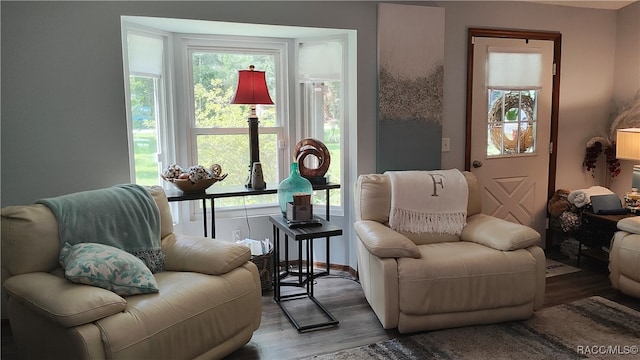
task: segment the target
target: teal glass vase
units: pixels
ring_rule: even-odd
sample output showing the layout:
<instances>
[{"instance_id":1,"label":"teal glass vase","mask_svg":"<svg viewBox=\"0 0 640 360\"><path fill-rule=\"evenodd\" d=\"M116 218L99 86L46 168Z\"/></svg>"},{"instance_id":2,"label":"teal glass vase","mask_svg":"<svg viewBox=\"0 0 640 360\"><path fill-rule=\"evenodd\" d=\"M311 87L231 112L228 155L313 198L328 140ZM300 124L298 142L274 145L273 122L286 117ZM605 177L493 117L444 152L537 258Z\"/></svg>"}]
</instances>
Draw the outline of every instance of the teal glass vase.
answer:
<instances>
[{"instance_id":1,"label":"teal glass vase","mask_svg":"<svg viewBox=\"0 0 640 360\"><path fill-rule=\"evenodd\" d=\"M288 202L293 202L293 194L302 193L313 195L313 186L309 180L301 176L299 170L297 162L292 162L290 170L290 176L281 182L278 187L278 198L281 211L285 216Z\"/></svg>"}]
</instances>

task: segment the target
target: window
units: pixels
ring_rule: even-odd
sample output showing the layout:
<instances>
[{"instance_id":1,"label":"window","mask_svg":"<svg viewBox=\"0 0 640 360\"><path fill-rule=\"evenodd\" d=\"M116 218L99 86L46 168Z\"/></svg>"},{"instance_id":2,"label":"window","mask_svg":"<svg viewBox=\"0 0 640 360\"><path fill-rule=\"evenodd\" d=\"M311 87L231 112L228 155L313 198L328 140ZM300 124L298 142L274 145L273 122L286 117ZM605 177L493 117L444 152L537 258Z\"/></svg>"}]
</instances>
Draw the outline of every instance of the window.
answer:
<instances>
[{"instance_id":1,"label":"window","mask_svg":"<svg viewBox=\"0 0 640 360\"><path fill-rule=\"evenodd\" d=\"M331 152L331 165L327 174L331 182L344 184L345 131L349 114L355 119L355 109L348 107L347 81L355 81L355 74L348 79L344 71L347 53L352 54L355 68L355 50L346 51L348 42L355 46L355 31L243 24L231 27L227 23L123 16L123 43L126 83L132 181L146 185L163 183L159 175L168 165L177 164L183 166L220 164L227 178L214 186L219 187L245 186L250 164L248 129L249 106L230 104L237 85L238 72L254 65L256 70L265 71L269 91L275 105L258 105L260 158L268 189L275 187L288 175L294 147L299 139L310 137L322 140ZM262 196L216 199L216 211L224 212L235 209L257 211L262 207L269 209L278 205L277 196ZM188 212L185 204L179 204L182 210L173 217L177 221L185 217L196 219L200 211L200 202L190 202ZM332 190L331 203L333 214L341 214L342 190ZM298 33L308 35L332 34L324 37L296 39ZM325 205L324 193L314 196L314 204Z\"/></svg>"},{"instance_id":2,"label":"window","mask_svg":"<svg viewBox=\"0 0 640 360\"><path fill-rule=\"evenodd\" d=\"M342 157L341 150L341 131L342 125L341 106L341 81L321 81L306 82L301 84L301 91L303 99L304 108L306 112L304 117L307 121L308 129L306 137L311 137L319 140L323 142L331 154L331 160L329 168L325 176L329 182L342 183L341 168ZM341 203L341 196L337 196L342 190L335 190L336 196L331 196L331 206L339 206ZM317 161L314 157L310 156L305 159L305 165L310 168L314 168L318 166ZM326 199L321 196L314 196L314 204L324 204Z\"/></svg>"},{"instance_id":3,"label":"window","mask_svg":"<svg viewBox=\"0 0 640 360\"><path fill-rule=\"evenodd\" d=\"M344 41L340 39L316 39L300 41L298 45L298 69L300 85L302 117L302 137L313 137L323 142L331 154L331 162L326 176L329 182L344 183L342 173L342 130L344 126L344 73L343 69L344 55ZM336 195L331 197L331 206L340 206L342 202L341 190L335 190ZM324 204L326 199L321 196L314 196L314 204ZM313 162L313 157L307 157L306 161ZM312 168L318 164L304 164Z\"/></svg>"},{"instance_id":4,"label":"window","mask_svg":"<svg viewBox=\"0 0 640 360\"><path fill-rule=\"evenodd\" d=\"M494 156L535 153L536 146L537 102L538 90L515 90L509 91L489 89L488 94L489 104L488 135L487 156Z\"/></svg>"},{"instance_id":5,"label":"window","mask_svg":"<svg viewBox=\"0 0 640 360\"><path fill-rule=\"evenodd\" d=\"M158 184L163 162L161 146L163 142L161 138L164 134L166 114L163 98L165 85L164 76L164 38L158 35L133 31L127 34L126 61L128 65L129 80L126 87L130 106L128 106L130 147L133 155L131 163L132 167L133 181L139 184L146 185Z\"/></svg>"},{"instance_id":6,"label":"window","mask_svg":"<svg viewBox=\"0 0 640 360\"><path fill-rule=\"evenodd\" d=\"M538 93L541 85L542 65L542 55L539 48L525 48L521 49L489 47L487 61L488 115L488 129L487 156L491 157L500 156L509 156L525 154L531 154L536 152L537 105Z\"/></svg>"},{"instance_id":7,"label":"window","mask_svg":"<svg viewBox=\"0 0 640 360\"><path fill-rule=\"evenodd\" d=\"M255 44L253 48L224 47L207 39L206 44L191 41L186 45L189 61L189 92L192 109L189 121L194 153L192 157L198 164L208 167L215 163L220 164L224 172L229 174L220 186L244 186L249 174L250 155L247 119L250 111L249 105L236 105L229 103L235 94L238 78L238 70L247 70L251 64L258 70L265 72L269 94L276 105L287 97L280 97L278 76L281 75L277 66L286 55L282 46L270 48L263 44ZM282 122L277 106L265 105L257 105L256 110L259 120L259 134L260 160L263 165L263 173L268 187L275 187L279 182L279 150L277 145L284 137ZM225 198L217 200L216 208L250 205L277 204L277 195Z\"/></svg>"}]
</instances>

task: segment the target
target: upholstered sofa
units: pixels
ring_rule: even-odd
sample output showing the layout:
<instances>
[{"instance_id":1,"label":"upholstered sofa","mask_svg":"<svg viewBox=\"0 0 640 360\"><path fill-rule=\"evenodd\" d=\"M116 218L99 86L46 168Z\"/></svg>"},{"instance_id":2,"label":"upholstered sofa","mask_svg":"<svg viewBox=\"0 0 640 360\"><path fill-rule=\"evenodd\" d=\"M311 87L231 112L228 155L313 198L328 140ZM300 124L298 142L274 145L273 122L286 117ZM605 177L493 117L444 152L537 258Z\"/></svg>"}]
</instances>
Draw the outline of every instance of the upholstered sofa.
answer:
<instances>
[{"instance_id":1,"label":"upholstered sofa","mask_svg":"<svg viewBox=\"0 0 640 360\"><path fill-rule=\"evenodd\" d=\"M525 319L543 304L545 284L545 258L543 250L539 247L540 235L531 228L482 214L478 179L469 172L463 172L468 188L467 219L461 235L454 234L397 232L389 227L391 189L389 176L385 174L360 175L356 184L355 221L358 274L367 300L385 329L396 328L402 333Z\"/></svg>"},{"instance_id":2,"label":"upholstered sofa","mask_svg":"<svg viewBox=\"0 0 640 360\"><path fill-rule=\"evenodd\" d=\"M223 241L174 233L172 220L166 195L160 186L148 189L159 209L161 248L165 256L164 270L153 274L159 292L122 296L104 288L71 282L65 277L59 261L61 248L57 218L47 206L40 204L2 208L2 282L8 296L7 311L20 358L29 359L209 359L222 358L248 342L261 322L261 285L256 266L250 260L250 250L246 247Z\"/></svg>"},{"instance_id":3,"label":"upholstered sofa","mask_svg":"<svg viewBox=\"0 0 640 360\"><path fill-rule=\"evenodd\" d=\"M610 250L609 259L610 279L613 287L630 296L640 298L640 216L626 218L618 221L617 226L619 230L615 233Z\"/></svg>"}]
</instances>

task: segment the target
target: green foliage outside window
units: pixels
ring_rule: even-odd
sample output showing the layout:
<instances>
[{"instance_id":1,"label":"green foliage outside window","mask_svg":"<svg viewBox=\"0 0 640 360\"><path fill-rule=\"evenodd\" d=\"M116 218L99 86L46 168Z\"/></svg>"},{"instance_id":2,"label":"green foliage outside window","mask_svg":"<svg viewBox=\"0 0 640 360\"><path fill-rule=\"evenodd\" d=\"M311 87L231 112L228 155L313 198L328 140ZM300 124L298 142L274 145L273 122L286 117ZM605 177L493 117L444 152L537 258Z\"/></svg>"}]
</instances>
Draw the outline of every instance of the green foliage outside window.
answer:
<instances>
[{"instance_id":1,"label":"green foliage outside window","mask_svg":"<svg viewBox=\"0 0 640 360\"><path fill-rule=\"evenodd\" d=\"M201 165L208 167L215 163L221 164L224 173L230 174L225 180L212 186L220 187L244 185L249 173L249 144L247 119L251 110L248 105L236 105L230 103L237 85L238 70L247 69L253 64L256 70L266 71L266 78L271 98L277 103L277 94L275 88L275 59L273 55L199 52L192 55L193 75L193 94L195 117L191 126L196 130L196 153L199 164L178 164L182 166ZM158 141L156 114L157 79L131 76L130 81L136 183L144 185L158 184L161 170L157 161ZM327 86L324 105L324 142L331 153L331 166L327 174L332 182L339 182L341 165L340 143L339 104L340 99L339 82L329 82ZM267 186L271 188L278 186L277 153L277 135L259 131L260 157ZM276 195L239 198L217 199L216 207L278 203ZM257 113L261 127L273 127L278 125L276 119L276 107L257 105ZM236 129L230 134L209 134L206 129L223 129ZM340 205L339 190L332 190L331 205ZM324 192L318 192L314 198L316 203L324 203ZM177 122L190 120L177 118ZM288 163L279 165L288 168Z\"/></svg>"},{"instance_id":2,"label":"green foliage outside window","mask_svg":"<svg viewBox=\"0 0 640 360\"><path fill-rule=\"evenodd\" d=\"M206 167L216 162L221 165L224 173L230 174L223 182L213 186L241 186L245 184L249 173L250 156L247 119L250 113L250 106L231 104L237 84L238 70L248 70L250 65L254 65L256 70L265 72L270 95L273 101L278 101L275 86L275 57L271 55L246 55L234 53L214 52L201 52L192 54L194 93L195 129L223 128L238 129L231 134L206 134L202 131L198 131L196 149L198 161ZM277 163L277 135L259 132L260 159L263 166L263 171L268 187L276 187L278 182ZM257 197L217 199L217 206L236 206L275 203L278 199L274 196L261 196ZM277 126L275 106L267 106L257 105L257 113L260 127L272 127Z\"/></svg>"},{"instance_id":3,"label":"green foliage outside window","mask_svg":"<svg viewBox=\"0 0 640 360\"><path fill-rule=\"evenodd\" d=\"M130 76L131 104L135 169L135 175L136 183L143 185L151 185L158 184L159 180L159 166L156 155L158 151L157 142L156 101L156 88L157 80L149 77Z\"/></svg>"},{"instance_id":4,"label":"green foliage outside window","mask_svg":"<svg viewBox=\"0 0 640 360\"><path fill-rule=\"evenodd\" d=\"M193 62L193 70L195 113L195 126L199 128L209 128L214 127L218 128L233 127L241 128L247 126L246 121L249 114L249 105L236 105L230 103L236 89L238 76L238 70L248 70L250 65L254 65L256 70L265 71L268 89L274 104L277 100L275 85L274 57L270 55L246 55L219 53L195 53L192 58ZM257 106L261 126L276 126L275 106Z\"/></svg>"}]
</instances>

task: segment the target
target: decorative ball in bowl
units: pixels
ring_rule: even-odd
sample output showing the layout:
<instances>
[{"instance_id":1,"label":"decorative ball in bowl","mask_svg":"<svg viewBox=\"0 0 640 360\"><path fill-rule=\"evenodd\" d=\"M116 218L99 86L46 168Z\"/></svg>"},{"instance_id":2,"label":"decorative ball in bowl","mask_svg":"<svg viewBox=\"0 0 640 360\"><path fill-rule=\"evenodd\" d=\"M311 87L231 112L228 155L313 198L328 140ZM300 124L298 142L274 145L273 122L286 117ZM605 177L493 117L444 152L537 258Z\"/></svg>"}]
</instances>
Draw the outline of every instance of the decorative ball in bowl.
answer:
<instances>
[{"instance_id":1,"label":"decorative ball in bowl","mask_svg":"<svg viewBox=\"0 0 640 360\"><path fill-rule=\"evenodd\" d=\"M178 165L175 164L168 167L161 175L164 180L171 183L180 190L186 193L196 193L203 192L209 187L215 183L224 180L228 174L222 174L221 166L217 164L212 165L209 169L199 165L197 166L192 166L185 170Z\"/></svg>"}]
</instances>

